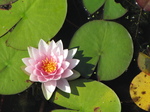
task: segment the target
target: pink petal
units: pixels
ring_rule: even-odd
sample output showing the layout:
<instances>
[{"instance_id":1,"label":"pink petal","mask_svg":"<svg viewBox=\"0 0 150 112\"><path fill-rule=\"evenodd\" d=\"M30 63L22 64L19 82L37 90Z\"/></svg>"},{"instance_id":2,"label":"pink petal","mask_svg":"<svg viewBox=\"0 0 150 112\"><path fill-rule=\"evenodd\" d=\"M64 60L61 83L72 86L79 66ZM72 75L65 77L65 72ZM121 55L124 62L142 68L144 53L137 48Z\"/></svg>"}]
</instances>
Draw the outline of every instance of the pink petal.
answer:
<instances>
[{"instance_id":1,"label":"pink petal","mask_svg":"<svg viewBox=\"0 0 150 112\"><path fill-rule=\"evenodd\" d=\"M48 47L48 51L52 51L56 46L56 42L55 44L54 40L52 40L49 45Z\"/></svg>"},{"instance_id":2,"label":"pink petal","mask_svg":"<svg viewBox=\"0 0 150 112\"><path fill-rule=\"evenodd\" d=\"M73 80L79 78L81 76L79 72L75 70L71 70L73 71L73 75L72 75L69 77L65 79L69 80Z\"/></svg>"},{"instance_id":3,"label":"pink petal","mask_svg":"<svg viewBox=\"0 0 150 112\"><path fill-rule=\"evenodd\" d=\"M63 68L59 68L57 71L56 75L61 75L64 71L64 69Z\"/></svg>"},{"instance_id":4,"label":"pink petal","mask_svg":"<svg viewBox=\"0 0 150 112\"><path fill-rule=\"evenodd\" d=\"M32 74L30 76L30 80L34 82L38 82L39 81L37 77L38 76L36 76Z\"/></svg>"},{"instance_id":5,"label":"pink petal","mask_svg":"<svg viewBox=\"0 0 150 112\"><path fill-rule=\"evenodd\" d=\"M57 63L60 63L60 65L63 61L63 55L61 55L57 57Z\"/></svg>"},{"instance_id":6,"label":"pink petal","mask_svg":"<svg viewBox=\"0 0 150 112\"><path fill-rule=\"evenodd\" d=\"M37 64L36 60L32 59L29 60L30 65L34 65L33 66Z\"/></svg>"},{"instance_id":7,"label":"pink petal","mask_svg":"<svg viewBox=\"0 0 150 112\"><path fill-rule=\"evenodd\" d=\"M67 68L72 69L76 66L77 66L77 64L81 61L77 59L67 59L67 60L70 64L71 65Z\"/></svg>"},{"instance_id":8,"label":"pink petal","mask_svg":"<svg viewBox=\"0 0 150 112\"><path fill-rule=\"evenodd\" d=\"M54 92L49 92L45 87L43 82L41 86L43 94L46 100L49 100L51 97L53 93Z\"/></svg>"},{"instance_id":9,"label":"pink petal","mask_svg":"<svg viewBox=\"0 0 150 112\"><path fill-rule=\"evenodd\" d=\"M53 80L54 79L54 75L49 75L44 77L48 80Z\"/></svg>"},{"instance_id":10,"label":"pink petal","mask_svg":"<svg viewBox=\"0 0 150 112\"><path fill-rule=\"evenodd\" d=\"M38 47L40 55L46 54L48 49L48 45L45 41L41 39L38 45Z\"/></svg>"},{"instance_id":11,"label":"pink petal","mask_svg":"<svg viewBox=\"0 0 150 112\"><path fill-rule=\"evenodd\" d=\"M63 61L61 67L65 70L69 67L70 63L66 61Z\"/></svg>"},{"instance_id":12,"label":"pink petal","mask_svg":"<svg viewBox=\"0 0 150 112\"><path fill-rule=\"evenodd\" d=\"M32 66L28 66L24 69L29 73L33 73L33 70L36 69Z\"/></svg>"},{"instance_id":13,"label":"pink petal","mask_svg":"<svg viewBox=\"0 0 150 112\"><path fill-rule=\"evenodd\" d=\"M53 93L56 87L56 83L57 84L55 80L50 80L52 81L45 82L44 85L46 89L47 90L52 93Z\"/></svg>"},{"instance_id":14,"label":"pink petal","mask_svg":"<svg viewBox=\"0 0 150 112\"><path fill-rule=\"evenodd\" d=\"M22 66L21 68L26 74L30 76L32 74L29 73L25 70L26 66Z\"/></svg>"},{"instance_id":15,"label":"pink petal","mask_svg":"<svg viewBox=\"0 0 150 112\"><path fill-rule=\"evenodd\" d=\"M63 45L61 40L59 40L56 44L60 50L60 52L63 52Z\"/></svg>"},{"instance_id":16,"label":"pink petal","mask_svg":"<svg viewBox=\"0 0 150 112\"><path fill-rule=\"evenodd\" d=\"M61 77L61 75L55 75L53 79L54 80L59 80Z\"/></svg>"},{"instance_id":17,"label":"pink petal","mask_svg":"<svg viewBox=\"0 0 150 112\"><path fill-rule=\"evenodd\" d=\"M34 75L41 77L44 76L42 75L40 70L34 69L33 74Z\"/></svg>"},{"instance_id":18,"label":"pink petal","mask_svg":"<svg viewBox=\"0 0 150 112\"><path fill-rule=\"evenodd\" d=\"M57 81L57 87L61 90L68 93L71 93L71 91L68 81L65 79L61 79Z\"/></svg>"},{"instance_id":19,"label":"pink petal","mask_svg":"<svg viewBox=\"0 0 150 112\"><path fill-rule=\"evenodd\" d=\"M65 78L69 77L73 74L72 70L68 69L67 69L61 74L61 78Z\"/></svg>"},{"instance_id":20,"label":"pink petal","mask_svg":"<svg viewBox=\"0 0 150 112\"><path fill-rule=\"evenodd\" d=\"M64 49L66 50L63 50L63 55L65 61L68 55L68 49Z\"/></svg>"},{"instance_id":21,"label":"pink petal","mask_svg":"<svg viewBox=\"0 0 150 112\"><path fill-rule=\"evenodd\" d=\"M55 56L59 56L60 54L60 49L57 47L56 46L53 50L53 52Z\"/></svg>"},{"instance_id":22,"label":"pink petal","mask_svg":"<svg viewBox=\"0 0 150 112\"><path fill-rule=\"evenodd\" d=\"M29 60L32 58L23 58L22 60L25 65L28 66L30 65Z\"/></svg>"},{"instance_id":23,"label":"pink petal","mask_svg":"<svg viewBox=\"0 0 150 112\"><path fill-rule=\"evenodd\" d=\"M39 82L47 82L47 79L46 78L42 76L39 76L37 77Z\"/></svg>"},{"instance_id":24,"label":"pink petal","mask_svg":"<svg viewBox=\"0 0 150 112\"><path fill-rule=\"evenodd\" d=\"M28 50L29 55L32 59L33 58L32 47L30 47L27 48Z\"/></svg>"},{"instance_id":25,"label":"pink petal","mask_svg":"<svg viewBox=\"0 0 150 112\"><path fill-rule=\"evenodd\" d=\"M69 49L67 59L72 59L76 53L77 52L77 48L75 48L70 50Z\"/></svg>"},{"instance_id":26,"label":"pink petal","mask_svg":"<svg viewBox=\"0 0 150 112\"><path fill-rule=\"evenodd\" d=\"M34 48L30 49L32 50L32 54L34 59L39 59L40 58L39 51L38 49Z\"/></svg>"}]
</instances>

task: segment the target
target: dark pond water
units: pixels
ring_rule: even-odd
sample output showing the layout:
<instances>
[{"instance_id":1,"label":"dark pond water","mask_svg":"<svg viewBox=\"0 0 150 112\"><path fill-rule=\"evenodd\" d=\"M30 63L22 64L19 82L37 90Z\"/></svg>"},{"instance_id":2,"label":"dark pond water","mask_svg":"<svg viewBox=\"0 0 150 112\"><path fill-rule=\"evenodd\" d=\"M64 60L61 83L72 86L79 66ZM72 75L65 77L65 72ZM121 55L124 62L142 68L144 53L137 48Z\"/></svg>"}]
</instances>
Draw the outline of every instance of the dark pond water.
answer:
<instances>
[{"instance_id":1,"label":"dark pond water","mask_svg":"<svg viewBox=\"0 0 150 112\"><path fill-rule=\"evenodd\" d=\"M138 52L140 51L144 51L145 48L146 50L147 45L150 44L150 13L142 10L136 4L134 0L116 0L116 1L121 3L127 10L128 8L128 13L126 14L122 17L116 20L115 21L121 24L126 27L126 28L130 33L132 37L134 44L134 54L133 59L127 71L121 76L116 79L111 81L103 82L104 83L114 90L120 99L121 100L122 108L122 112L145 112L145 111L137 107L132 101L129 94L129 89L130 83L132 80L140 71L137 65L136 58L137 60ZM0 112L49 112L53 109L58 108L62 108L50 102L47 101L46 102L42 96L41 98L42 94L40 88L34 88L37 87L33 85L32 87L25 91L19 94L15 95L4 96L0 96ZM71 38L77 29L85 23L89 21L89 20L100 19L102 15L98 14L100 15L95 14L93 19L85 10L83 6L82 5L81 0L68 0L68 10L67 17L63 26L59 33L56 35L54 39L57 40L62 39L66 48L67 48L71 39ZM103 9L98 10L101 12L102 10ZM92 77L93 79L96 77ZM33 94L33 90L35 90L34 92Z\"/></svg>"}]
</instances>

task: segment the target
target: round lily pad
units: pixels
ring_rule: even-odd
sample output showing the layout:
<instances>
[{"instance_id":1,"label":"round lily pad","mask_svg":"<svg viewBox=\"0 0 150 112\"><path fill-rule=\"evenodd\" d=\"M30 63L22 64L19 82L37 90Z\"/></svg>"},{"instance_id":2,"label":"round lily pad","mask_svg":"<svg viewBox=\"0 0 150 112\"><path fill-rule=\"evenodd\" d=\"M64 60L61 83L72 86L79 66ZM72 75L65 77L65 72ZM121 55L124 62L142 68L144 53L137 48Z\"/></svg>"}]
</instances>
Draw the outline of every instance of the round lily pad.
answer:
<instances>
[{"instance_id":1,"label":"round lily pad","mask_svg":"<svg viewBox=\"0 0 150 112\"><path fill-rule=\"evenodd\" d=\"M12 8L11 9L7 11L3 10L0 10L0 23L1 21L0 28L0 36L4 35L7 32L11 29L11 32L9 37L7 41L7 45L17 49L24 50L26 50L27 46L31 46L36 47L36 46L41 38L45 40L46 41L54 37L61 27L65 19L67 10L67 1L65 0L19 0L18 1L12 4Z\"/></svg>"},{"instance_id":2,"label":"round lily pad","mask_svg":"<svg viewBox=\"0 0 150 112\"><path fill-rule=\"evenodd\" d=\"M82 112L108 112L111 110L113 110L115 112L119 112L121 111L121 107L120 102L117 96L112 89L111 89L102 83L101 82L85 79L77 79L79 80L70 81L71 90L71 94L67 93L62 92L64 91L58 90L57 90L52 99L53 102L59 105L67 108L70 109Z\"/></svg>"},{"instance_id":3,"label":"round lily pad","mask_svg":"<svg viewBox=\"0 0 150 112\"><path fill-rule=\"evenodd\" d=\"M7 38L6 38L9 34L6 35L6 36L2 38L0 38L0 46L1 50L0 55L0 94L8 95L11 94L15 94L23 91L29 87L32 83L29 80L29 76L24 73L21 68L23 65L22 61L21 59L28 56L28 52L26 51L19 51L6 46L5 42Z\"/></svg>"},{"instance_id":4,"label":"round lily pad","mask_svg":"<svg viewBox=\"0 0 150 112\"><path fill-rule=\"evenodd\" d=\"M129 65L132 58L133 52L133 47L131 37L127 30L121 25L115 22L103 21L95 20L97 21L92 21L85 24L75 33L72 39L70 44L70 48L77 47L79 48L77 53L76 58L80 59L80 62L76 69L81 73L81 75L87 78L91 76L91 75L95 69L96 65L97 67L97 74L100 80L110 80L114 79L119 76L126 70Z\"/></svg>"},{"instance_id":5,"label":"round lily pad","mask_svg":"<svg viewBox=\"0 0 150 112\"><path fill-rule=\"evenodd\" d=\"M150 86L150 76L143 72L139 73L132 81L130 87L130 94L132 99L136 105L144 110L149 111L150 109L150 99L149 101L150 97L150 88L149 90Z\"/></svg>"}]
</instances>

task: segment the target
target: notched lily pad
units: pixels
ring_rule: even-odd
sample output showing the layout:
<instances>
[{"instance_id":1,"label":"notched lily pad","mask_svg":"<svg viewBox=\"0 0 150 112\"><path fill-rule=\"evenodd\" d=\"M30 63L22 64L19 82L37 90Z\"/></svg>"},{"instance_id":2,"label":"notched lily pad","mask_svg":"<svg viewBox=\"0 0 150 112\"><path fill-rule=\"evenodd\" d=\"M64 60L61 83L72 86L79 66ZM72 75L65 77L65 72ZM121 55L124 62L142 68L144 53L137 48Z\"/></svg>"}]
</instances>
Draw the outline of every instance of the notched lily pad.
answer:
<instances>
[{"instance_id":1,"label":"notched lily pad","mask_svg":"<svg viewBox=\"0 0 150 112\"><path fill-rule=\"evenodd\" d=\"M0 20L1 24L0 25L0 36L2 36L6 33L13 27L14 27L12 31L11 31L7 41L7 45L20 50L26 50L27 46L31 46L36 47L38 43L38 42L41 38L46 41L54 37L61 27L65 19L67 10L67 1L65 0L45 0L43 3L43 0L18 0L18 1L12 4L12 6L11 10L6 11L0 10Z\"/></svg>"},{"instance_id":2,"label":"notched lily pad","mask_svg":"<svg viewBox=\"0 0 150 112\"><path fill-rule=\"evenodd\" d=\"M130 35L126 29L121 25L115 22L103 21L96 20L96 21L89 22L85 24L81 27L78 30L74 35L72 39L70 44L70 48L77 47L79 47L79 50L80 51L83 52L81 56L79 52L78 52L76 56L75 57L81 60L79 64L76 69L86 78L90 77L96 66L97 66L97 74L101 81L102 80L110 80L114 79L119 76L126 70L129 65L132 58L133 52L133 48L132 41Z\"/></svg>"},{"instance_id":3,"label":"notched lily pad","mask_svg":"<svg viewBox=\"0 0 150 112\"><path fill-rule=\"evenodd\" d=\"M125 13L126 15L127 10L125 8L124 9L120 3L117 3L113 0L106 0L104 8L104 12L103 16L105 17L102 17L106 20L109 20L116 19L124 15Z\"/></svg>"},{"instance_id":4,"label":"notched lily pad","mask_svg":"<svg viewBox=\"0 0 150 112\"><path fill-rule=\"evenodd\" d=\"M29 87L32 84L29 80L28 82L29 76L24 73L21 68L21 67L23 64L21 59L28 56L28 52L26 51L18 51L9 47L7 47L5 43L8 35L10 34L6 34L3 38L0 38L0 46L1 50L0 55L0 94L8 95L13 94L15 94L23 91Z\"/></svg>"},{"instance_id":5,"label":"notched lily pad","mask_svg":"<svg viewBox=\"0 0 150 112\"><path fill-rule=\"evenodd\" d=\"M105 2L105 0L91 0L93 1L89 0L83 0L83 3L85 7L88 11L91 15L92 14L100 8Z\"/></svg>"},{"instance_id":6,"label":"notched lily pad","mask_svg":"<svg viewBox=\"0 0 150 112\"><path fill-rule=\"evenodd\" d=\"M90 14L92 14L98 10L98 9L104 5L103 19L108 20L116 19L124 15L127 11L128 10L124 9L120 3L116 3L115 0L91 0L93 1L89 0L83 0L83 3L86 9L87 9Z\"/></svg>"},{"instance_id":7,"label":"notched lily pad","mask_svg":"<svg viewBox=\"0 0 150 112\"><path fill-rule=\"evenodd\" d=\"M115 112L119 112L121 111L121 107L120 102L117 96L114 91L102 83L97 81L90 80L84 79L77 79L79 80L70 81L71 90L71 94L65 93L63 91L59 90L58 89L51 100L55 103L66 108L74 110L80 112L108 112L111 110L113 110Z\"/></svg>"}]
</instances>

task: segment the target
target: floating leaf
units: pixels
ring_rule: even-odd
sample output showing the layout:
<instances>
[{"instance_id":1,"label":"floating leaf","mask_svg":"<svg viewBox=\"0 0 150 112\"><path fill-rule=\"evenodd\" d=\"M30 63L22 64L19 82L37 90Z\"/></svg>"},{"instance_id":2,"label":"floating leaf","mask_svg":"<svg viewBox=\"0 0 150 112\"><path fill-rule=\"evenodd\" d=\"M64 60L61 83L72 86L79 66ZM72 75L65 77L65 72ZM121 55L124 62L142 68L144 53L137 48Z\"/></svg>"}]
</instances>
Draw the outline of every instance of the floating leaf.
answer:
<instances>
[{"instance_id":1,"label":"floating leaf","mask_svg":"<svg viewBox=\"0 0 150 112\"><path fill-rule=\"evenodd\" d=\"M104 4L105 0L91 0L93 1L89 0L83 0L83 3L85 7L89 12L90 13L92 14L93 13L96 11Z\"/></svg>"},{"instance_id":2,"label":"floating leaf","mask_svg":"<svg viewBox=\"0 0 150 112\"><path fill-rule=\"evenodd\" d=\"M5 37L1 38L0 39L0 46L1 50L0 55L0 94L15 94L23 91L29 87L32 84L29 80L28 82L29 76L24 73L21 68L21 67L23 64L21 59L28 56L28 52L26 51L18 51L9 47L6 46L5 42L9 34L8 33Z\"/></svg>"},{"instance_id":3,"label":"floating leaf","mask_svg":"<svg viewBox=\"0 0 150 112\"><path fill-rule=\"evenodd\" d=\"M62 109L59 109L51 111L52 112L79 112L75 110L72 110Z\"/></svg>"},{"instance_id":4,"label":"floating leaf","mask_svg":"<svg viewBox=\"0 0 150 112\"><path fill-rule=\"evenodd\" d=\"M80 80L75 80L70 82L70 83L72 94L65 93L60 90L57 90L52 99L53 102L61 106L78 111L83 112L108 112L111 110L113 110L115 112L119 112L121 111L121 107L120 102L117 96L114 92L114 91L110 89L110 88L103 84L103 83L91 80L83 79L78 79Z\"/></svg>"},{"instance_id":5,"label":"floating leaf","mask_svg":"<svg viewBox=\"0 0 150 112\"><path fill-rule=\"evenodd\" d=\"M130 94L132 99L137 106L147 111L149 111L150 109L150 99L149 101L150 97L150 88L149 90L150 86L150 76L143 72L142 72L136 76L132 81L130 87Z\"/></svg>"},{"instance_id":6,"label":"floating leaf","mask_svg":"<svg viewBox=\"0 0 150 112\"><path fill-rule=\"evenodd\" d=\"M106 0L104 8L104 15L103 13L104 19L110 19L108 20L115 19L116 19L124 15L127 11L127 10L122 7L121 4L114 2L114 0Z\"/></svg>"},{"instance_id":7,"label":"floating leaf","mask_svg":"<svg viewBox=\"0 0 150 112\"><path fill-rule=\"evenodd\" d=\"M107 19L111 20L112 19L116 19L124 15L127 11L127 10L122 7L121 4L115 2L115 0L92 0L94 1L88 0L83 0L83 3L86 9L87 9L90 14L92 14L100 8L104 3L104 8L103 19Z\"/></svg>"},{"instance_id":8,"label":"floating leaf","mask_svg":"<svg viewBox=\"0 0 150 112\"><path fill-rule=\"evenodd\" d=\"M18 0L0 0L0 5L3 5L10 4L17 1Z\"/></svg>"},{"instance_id":9,"label":"floating leaf","mask_svg":"<svg viewBox=\"0 0 150 112\"><path fill-rule=\"evenodd\" d=\"M140 52L138 56L138 65L141 71L147 73L145 74L150 74L150 57L145 54L141 52Z\"/></svg>"},{"instance_id":10,"label":"floating leaf","mask_svg":"<svg viewBox=\"0 0 150 112\"><path fill-rule=\"evenodd\" d=\"M141 8L146 11L150 11L150 0L136 0L136 1Z\"/></svg>"},{"instance_id":11,"label":"floating leaf","mask_svg":"<svg viewBox=\"0 0 150 112\"><path fill-rule=\"evenodd\" d=\"M97 69L97 73L101 81L102 80L110 80L115 78L119 76L126 70L129 65L132 58L133 52L132 40L127 30L121 25L117 23L113 22L103 21L97 21L99 20L95 21L89 22L84 25L76 32L71 41L70 48L77 47L79 47L79 51L84 53L81 53L78 52L76 56L80 61L80 62L76 69L82 74L80 75L84 74L84 77L90 77L96 66L98 63Z\"/></svg>"},{"instance_id":12,"label":"floating leaf","mask_svg":"<svg viewBox=\"0 0 150 112\"><path fill-rule=\"evenodd\" d=\"M0 10L0 23L1 21L0 28L0 37L11 29L11 32L7 42L7 45L12 47L18 49L26 50L27 46L31 46L36 47L38 42L41 38L47 41L48 40L54 37L54 35L58 32L62 25L64 21L66 14L67 1L65 0L44 0L44 3L43 0L20 0L12 4L12 8L11 9L7 11L3 10Z\"/></svg>"}]
</instances>

